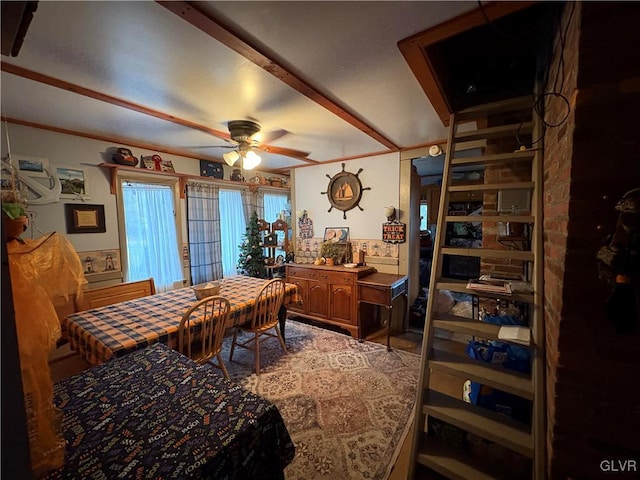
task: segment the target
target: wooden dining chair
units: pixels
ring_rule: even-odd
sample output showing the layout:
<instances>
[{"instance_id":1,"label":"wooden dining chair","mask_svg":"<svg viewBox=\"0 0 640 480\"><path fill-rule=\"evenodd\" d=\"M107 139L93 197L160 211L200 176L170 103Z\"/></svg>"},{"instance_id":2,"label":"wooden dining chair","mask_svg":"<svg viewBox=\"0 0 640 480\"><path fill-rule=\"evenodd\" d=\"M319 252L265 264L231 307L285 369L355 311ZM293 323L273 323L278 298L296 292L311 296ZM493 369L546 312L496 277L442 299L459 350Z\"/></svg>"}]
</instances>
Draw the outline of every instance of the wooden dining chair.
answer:
<instances>
[{"instance_id":1,"label":"wooden dining chair","mask_svg":"<svg viewBox=\"0 0 640 480\"><path fill-rule=\"evenodd\" d=\"M222 371L226 379L230 378L221 356L221 347L226 325L230 311L230 303L226 298L219 296L211 296L198 301L185 312L181 320L178 330L178 351L201 364L208 363ZM218 363L213 362L215 358Z\"/></svg>"},{"instance_id":2,"label":"wooden dining chair","mask_svg":"<svg viewBox=\"0 0 640 480\"><path fill-rule=\"evenodd\" d=\"M256 374L260 375L260 338L264 336L269 337L277 337L284 352L287 353L286 346L278 325L278 312L283 302L285 290L285 282L281 279L275 279L268 282L262 289L256 298L251 322L236 327L233 338L229 359L231 361L236 346L248 349L254 351L255 363L255 370ZM237 338L239 331L244 331L254 335L245 341L238 341Z\"/></svg>"},{"instance_id":3,"label":"wooden dining chair","mask_svg":"<svg viewBox=\"0 0 640 480\"><path fill-rule=\"evenodd\" d=\"M143 280L124 283L84 291L82 295L75 300L76 311L82 311L114 304L147 296L156 294L154 280L151 276L151 278Z\"/></svg>"}]
</instances>

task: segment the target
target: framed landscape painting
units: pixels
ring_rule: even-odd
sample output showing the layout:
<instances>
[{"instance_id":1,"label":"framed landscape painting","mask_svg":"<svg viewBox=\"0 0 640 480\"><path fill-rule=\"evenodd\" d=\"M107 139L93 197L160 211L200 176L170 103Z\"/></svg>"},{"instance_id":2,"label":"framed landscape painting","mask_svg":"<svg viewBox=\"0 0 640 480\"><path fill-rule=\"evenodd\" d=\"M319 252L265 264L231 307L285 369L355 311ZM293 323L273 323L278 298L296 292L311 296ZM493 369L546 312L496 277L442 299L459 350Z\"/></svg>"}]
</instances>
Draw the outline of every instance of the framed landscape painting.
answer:
<instances>
[{"instance_id":1,"label":"framed landscape painting","mask_svg":"<svg viewBox=\"0 0 640 480\"><path fill-rule=\"evenodd\" d=\"M56 172L61 184L61 198L76 199L80 198L85 199L89 199L88 184L88 177L86 169L80 167L60 166L56 166Z\"/></svg>"}]
</instances>

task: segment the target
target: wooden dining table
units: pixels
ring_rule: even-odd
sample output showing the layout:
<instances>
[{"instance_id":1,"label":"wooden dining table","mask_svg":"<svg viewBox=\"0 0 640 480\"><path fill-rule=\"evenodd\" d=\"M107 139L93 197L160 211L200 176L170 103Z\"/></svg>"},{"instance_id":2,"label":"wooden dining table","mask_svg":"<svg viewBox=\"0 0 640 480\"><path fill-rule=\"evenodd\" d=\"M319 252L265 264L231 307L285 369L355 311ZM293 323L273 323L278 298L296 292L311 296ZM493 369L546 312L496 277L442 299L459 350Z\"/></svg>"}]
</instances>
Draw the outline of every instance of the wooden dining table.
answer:
<instances>
[{"instance_id":1,"label":"wooden dining table","mask_svg":"<svg viewBox=\"0 0 640 480\"><path fill-rule=\"evenodd\" d=\"M192 304L197 301L192 288L187 287L137 299L75 313L64 318L62 324L72 350L78 352L84 360L93 365L97 365L158 342L166 344L172 348L176 348L178 328L183 315ZM222 279L219 295L228 299L231 305L227 328L243 324L251 320L256 297L268 280L244 276L235 276ZM300 302L300 296L296 285L287 283L285 287L285 296L279 316L281 332L285 335L286 305Z\"/></svg>"}]
</instances>

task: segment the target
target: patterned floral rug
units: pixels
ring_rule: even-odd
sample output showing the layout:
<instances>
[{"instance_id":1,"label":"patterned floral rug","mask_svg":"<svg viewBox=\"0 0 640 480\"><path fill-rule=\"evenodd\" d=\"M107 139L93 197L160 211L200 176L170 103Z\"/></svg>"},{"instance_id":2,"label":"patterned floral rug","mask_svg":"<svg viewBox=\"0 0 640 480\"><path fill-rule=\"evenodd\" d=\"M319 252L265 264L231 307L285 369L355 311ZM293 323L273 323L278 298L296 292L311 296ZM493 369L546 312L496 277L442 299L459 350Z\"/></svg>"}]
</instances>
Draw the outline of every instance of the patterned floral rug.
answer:
<instances>
[{"instance_id":1,"label":"patterned floral rug","mask_svg":"<svg viewBox=\"0 0 640 480\"><path fill-rule=\"evenodd\" d=\"M253 374L253 353L242 349L235 349L233 362L225 362L232 380L273 402L279 409L296 447L296 456L285 471L287 480L314 480L387 479L411 424L420 360L418 355L401 351L387 352L385 346L368 342L360 343L349 336L287 319L286 340L289 353L284 355L276 339L270 339L261 346L261 376ZM231 338L225 338L223 358L227 359Z\"/></svg>"}]
</instances>

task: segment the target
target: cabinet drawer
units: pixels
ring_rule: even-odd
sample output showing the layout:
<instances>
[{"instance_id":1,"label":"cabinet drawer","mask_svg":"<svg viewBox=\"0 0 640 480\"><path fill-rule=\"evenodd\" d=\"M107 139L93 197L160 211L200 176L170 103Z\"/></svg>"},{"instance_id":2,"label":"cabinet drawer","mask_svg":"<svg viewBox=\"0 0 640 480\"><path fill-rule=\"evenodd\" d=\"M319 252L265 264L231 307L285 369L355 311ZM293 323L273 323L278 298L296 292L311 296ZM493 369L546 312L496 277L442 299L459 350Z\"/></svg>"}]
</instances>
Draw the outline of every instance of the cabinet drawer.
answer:
<instances>
[{"instance_id":1,"label":"cabinet drawer","mask_svg":"<svg viewBox=\"0 0 640 480\"><path fill-rule=\"evenodd\" d=\"M316 279L319 272L315 270L302 267L287 267L287 277L293 277L305 279Z\"/></svg>"},{"instance_id":2,"label":"cabinet drawer","mask_svg":"<svg viewBox=\"0 0 640 480\"><path fill-rule=\"evenodd\" d=\"M367 302L380 305L387 305L390 303L391 293L390 289L385 287L366 286L360 285L359 288L359 300L363 302Z\"/></svg>"},{"instance_id":3,"label":"cabinet drawer","mask_svg":"<svg viewBox=\"0 0 640 480\"><path fill-rule=\"evenodd\" d=\"M323 280L329 283L337 285L352 285L357 277L354 274L345 272L322 272L327 276Z\"/></svg>"},{"instance_id":4,"label":"cabinet drawer","mask_svg":"<svg viewBox=\"0 0 640 480\"><path fill-rule=\"evenodd\" d=\"M358 276L352 272L333 271L326 269L313 269L301 267L287 267L287 276L289 283L294 278L313 280L330 284L349 285L353 285Z\"/></svg>"}]
</instances>

